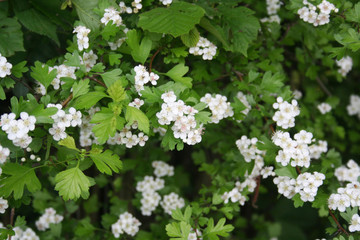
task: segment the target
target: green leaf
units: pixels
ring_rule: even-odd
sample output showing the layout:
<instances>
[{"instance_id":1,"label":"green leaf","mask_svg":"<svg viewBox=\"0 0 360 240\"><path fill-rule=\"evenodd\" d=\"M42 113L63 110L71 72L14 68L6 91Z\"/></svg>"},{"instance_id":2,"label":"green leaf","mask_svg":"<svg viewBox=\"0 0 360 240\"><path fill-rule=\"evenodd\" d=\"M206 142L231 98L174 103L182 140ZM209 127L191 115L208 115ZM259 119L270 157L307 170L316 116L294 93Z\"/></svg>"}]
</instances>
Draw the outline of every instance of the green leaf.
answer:
<instances>
[{"instance_id":1,"label":"green leaf","mask_svg":"<svg viewBox=\"0 0 360 240\"><path fill-rule=\"evenodd\" d=\"M17 216L14 226L15 227L22 227L26 225L26 223L25 216Z\"/></svg>"},{"instance_id":2,"label":"green leaf","mask_svg":"<svg viewBox=\"0 0 360 240\"><path fill-rule=\"evenodd\" d=\"M79 96L83 95L89 92L89 79L85 79L74 83L73 86L73 99L74 99Z\"/></svg>"},{"instance_id":3,"label":"green leaf","mask_svg":"<svg viewBox=\"0 0 360 240\"><path fill-rule=\"evenodd\" d=\"M107 91L109 95L113 100L114 102L118 102L118 103L126 99L127 97L125 90L122 86L121 80L118 80L110 86Z\"/></svg>"},{"instance_id":4,"label":"green leaf","mask_svg":"<svg viewBox=\"0 0 360 240\"><path fill-rule=\"evenodd\" d=\"M358 207L350 208L349 206L347 209L346 207L346 212L340 212L341 217L346 220L349 224L351 224L351 220L353 215L358 213Z\"/></svg>"},{"instance_id":5,"label":"green leaf","mask_svg":"<svg viewBox=\"0 0 360 240\"><path fill-rule=\"evenodd\" d=\"M179 82L185 85L186 87L191 88L192 86L192 78L188 77L182 77L189 71L189 67L185 66L184 63L180 63L174 67L165 74L167 76L174 80L175 82Z\"/></svg>"},{"instance_id":6,"label":"green leaf","mask_svg":"<svg viewBox=\"0 0 360 240\"><path fill-rule=\"evenodd\" d=\"M187 206L184 212L184 214L182 214L182 212L180 208L176 208L176 209L172 211L172 218L179 221L190 222L190 220L192 213L192 208L189 206Z\"/></svg>"},{"instance_id":7,"label":"green leaf","mask_svg":"<svg viewBox=\"0 0 360 240\"><path fill-rule=\"evenodd\" d=\"M185 46L190 47L195 47L198 42L200 38L200 35L197 29L195 28L189 31L191 32L181 35L181 39Z\"/></svg>"},{"instance_id":8,"label":"green leaf","mask_svg":"<svg viewBox=\"0 0 360 240\"><path fill-rule=\"evenodd\" d=\"M53 119L50 117L55 114L56 114L58 110L56 107L52 107L44 109L44 106L41 104L36 107L31 111L28 113L33 116L36 117L36 123L53 123Z\"/></svg>"},{"instance_id":9,"label":"green leaf","mask_svg":"<svg viewBox=\"0 0 360 240\"><path fill-rule=\"evenodd\" d=\"M79 54L77 50L75 50L72 54L70 53L66 53L65 56L66 62L65 60L64 65L69 66L78 67L80 68L82 66L80 62L80 58Z\"/></svg>"},{"instance_id":10,"label":"green leaf","mask_svg":"<svg viewBox=\"0 0 360 240\"><path fill-rule=\"evenodd\" d=\"M97 30L100 26L100 22L99 17L93 10L97 8L98 2L98 0L71 0L71 2L74 6L81 22L87 27L91 29L93 31Z\"/></svg>"},{"instance_id":11,"label":"green leaf","mask_svg":"<svg viewBox=\"0 0 360 240\"><path fill-rule=\"evenodd\" d=\"M76 99L74 103L74 107L77 109L88 109L95 105L98 102L103 98L105 97L109 97L104 92L100 92L96 91L97 92L90 92L85 95L83 95Z\"/></svg>"},{"instance_id":12,"label":"green leaf","mask_svg":"<svg viewBox=\"0 0 360 240\"><path fill-rule=\"evenodd\" d=\"M219 29L212 25L209 20L207 20L204 16L201 20L199 25L206 30L215 36L223 45L225 49L229 49L230 47L228 43L226 41L224 37L224 33L223 33L221 28L219 26Z\"/></svg>"},{"instance_id":13,"label":"green leaf","mask_svg":"<svg viewBox=\"0 0 360 240\"><path fill-rule=\"evenodd\" d=\"M179 139L175 138L172 131L168 129L163 138L161 144L162 147L166 149L174 150L176 145L178 151L182 150L184 146L183 141Z\"/></svg>"},{"instance_id":14,"label":"green leaf","mask_svg":"<svg viewBox=\"0 0 360 240\"><path fill-rule=\"evenodd\" d=\"M353 8L352 8L347 11L346 12L345 17L346 15L346 20L358 23L360 23L360 3L356 3L358 4L355 4Z\"/></svg>"},{"instance_id":15,"label":"green leaf","mask_svg":"<svg viewBox=\"0 0 360 240\"><path fill-rule=\"evenodd\" d=\"M219 237L217 236L227 237L229 234L234 228L231 224L224 225L226 221L226 219L222 217L214 227L214 220L211 218L210 217L206 230L205 228L204 233L203 235L209 239L214 240L219 240Z\"/></svg>"},{"instance_id":16,"label":"green leaf","mask_svg":"<svg viewBox=\"0 0 360 240\"><path fill-rule=\"evenodd\" d=\"M75 200L79 198L81 196L82 192L89 192L90 182L89 178L77 167L73 167L75 168L68 169L61 172L56 175L55 180L56 184L55 186L55 190L59 191L59 195L62 196L65 201L70 200Z\"/></svg>"},{"instance_id":17,"label":"green leaf","mask_svg":"<svg viewBox=\"0 0 360 240\"><path fill-rule=\"evenodd\" d=\"M34 65L35 65L35 67L31 67L32 72L30 73L31 77L32 77L39 82L46 88L49 86L56 76L57 75L57 71L58 70L54 69L50 72L49 71L49 66L38 61L36 61Z\"/></svg>"},{"instance_id":18,"label":"green leaf","mask_svg":"<svg viewBox=\"0 0 360 240\"><path fill-rule=\"evenodd\" d=\"M197 113L196 112L195 117L196 121L201 123L205 124L211 121L211 116L210 118L211 113L206 111L201 111Z\"/></svg>"},{"instance_id":19,"label":"green leaf","mask_svg":"<svg viewBox=\"0 0 360 240\"><path fill-rule=\"evenodd\" d=\"M58 144L66 147L70 149L76 150L77 151L81 151L76 147L74 138L70 136L67 136L66 138L59 141Z\"/></svg>"},{"instance_id":20,"label":"green leaf","mask_svg":"<svg viewBox=\"0 0 360 240\"><path fill-rule=\"evenodd\" d=\"M91 154L89 155L90 157L94 162L96 166L101 173L106 173L104 174L112 175L112 171L118 173L122 168L122 162L119 157L119 156L115 154L110 150L106 150L105 152L97 154Z\"/></svg>"},{"instance_id":21,"label":"green leaf","mask_svg":"<svg viewBox=\"0 0 360 240\"><path fill-rule=\"evenodd\" d=\"M122 72L120 69L115 69L111 71L110 71L100 74L106 86L109 87L113 84L118 80L119 80L120 76Z\"/></svg>"},{"instance_id":22,"label":"green leaf","mask_svg":"<svg viewBox=\"0 0 360 240\"><path fill-rule=\"evenodd\" d=\"M141 63L142 64L144 64L150 53L150 52L152 46L152 42L148 37L144 37L140 44L139 33L135 30L131 30L127 32L127 37L126 41L128 45L131 49L131 54L134 60Z\"/></svg>"},{"instance_id":23,"label":"green leaf","mask_svg":"<svg viewBox=\"0 0 360 240\"><path fill-rule=\"evenodd\" d=\"M8 176L0 180L0 184L1 186L0 191L0 195L7 198L14 192L14 200L22 198L25 186L30 192L34 192L41 189L41 184L35 173L34 169L14 163L6 163L2 168L2 174Z\"/></svg>"},{"instance_id":24,"label":"green leaf","mask_svg":"<svg viewBox=\"0 0 360 240\"><path fill-rule=\"evenodd\" d=\"M4 91L2 86L0 84L0 100L5 100L6 99L6 95Z\"/></svg>"},{"instance_id":25,"label":"green leaf","mask_svg":"<svg viewBox=\"0 0 360 240\"><path fill-rule=\"evenodd\" d=\"M223 15L225 22L225 29L228 29L226 34L228 38L232 43L230 49L227 49L235 52L239 52L243 54L243 55L247 57L247 51L250 43L254 40L256 40L260 27L259 20L253 16L254 12L251 10L245 7L229 8L224 6L220 6L219 10Z\"/></svg>"},{"instance_id":26,"label":"green leaf","mask_svg":"<svg viewBox=\"0 0 360 240\"><path fill-rule=\"evenodd\" d=\"M26 67L27 61L23 61L17 64L12 67L11 72L15 77L20 78L23 76L23 73L28 71L28 67Z\"/></svg>"},{"instance_id":27,"label":"green leaf","mask_svg":"<svg viewBox=\"0 0 360 240\"><path fill-rule=\"evenodd\" d=\"M149 11L141 14L139 19L138 26L142 28L151 32L170 34L175 37L181 36L181 35L189 33L190 30L194 28L195 25L199 23L205 12L202 8L196 5L185 2L174 2L170 7L164 8L156 8Z\"/></svg>"},{"instance_id":28,"label":"green leaf","mask_svg":"<svg viewBox=\"0 0 360 240\"><path fill-rule=\"evenodd\" d=\"M118 54L109 54L109 62L110 66L113 66L117 64L120 64L120 58L124 55Z\"/></svg>"},{"instance_id":29,"label":"green leaf","mask_svg":"<svg viewBox=\"0 0 360 240\"><path fill-rule=\"evenodd\" d=\"M33 9L28 9L20 12L16 11L16 16L23 25L29 30L39 34L42 35L49 37L51 39L59 46L60 44L59 40L56 33L56 25L51 22L48 18L38 11L32 8Z\"/></svg>"},{"instance_id":30,"label":"green leaf","mask_svg":"<svg viewBox=\"0 0 360 240\"><path fill-rule=\"evenodd\" d=\"M283 82L284 80L284 76L280 73L278 72L273 75L272 75L270 71L267 71L264 75L262 81L260 85L261 89L274 93L279 91L284 84Z\"/></svg>"},{"instance_id":31,"label":"green leaf","mask_svg":"<svg viewBox=\"0 0 360 240\"><path fill-rule=\"evenodd\" d=\"M149 120L147 116L140 110L134 107L128 106L127 105L125 118L129 125L133 124L136 121L138 124L139 131L140 130L147 134L149 133Z\"/></svg>"},{"instance_id":32,"label":"green leaf","mask_svg":"<svg viewBox=\"0 0 360 240\"><path fill-rule=\"evenodd\" d=\"M101 34L104 40L109 41L110 37L115 36L118 31L119 31L119 27L114 24L109 23L107 24L106 25L101 32Z\"/></svg>"},{"instance_id":33,"label":"green leaf","mask_svg":"<svg viewBox=\"0 0 360 240\"><path fill-rule=\"evenodd\" d=\"M275 169L275 172L277 176L285 176L296 179L297 177L297 173L295 169L296 168L294 168L290 165L288 165L288 166L280 168L281 169Z\"/></svg>"},{"instance_id":34,"label":"green leaf","mask_svg":"<svg viewBox=\"0 0 360 240\"><path fill-rule=\"evenodd\" d=\"M301 199L300 194L296 193L298 194L294 194L296 195L292 198L294 202L294 206L295 208L302 207L304 203Z\"/></svg>"},{"instance_id":35,"label":"green leaf","mask_svg":"<svg viewBox=\"0 0 360 240\"><path fill-rule=\"evenodd\" d=\"M0 52L3 56L8 57L12 55L17 51L25 51L23 44L23 34L21 29L21 25L19 24L15 18L0 18Z\"/></svg>"},{"instance_id":36,"label":"green leaf","mask_svg":"<svg viewBox=\"0 0 360 240\"><path fill-rule=\"evenodd\" d=\"M187 240L188 238L188 236L191 230L191 225L188 223L184 222L180 222L180 224L176 222L172 222L174 223L168 224L166 226L167 235L170 237L173 237L169 240ZM173 238L174 237L176 238Z\"/></svg>"}]
</instances>

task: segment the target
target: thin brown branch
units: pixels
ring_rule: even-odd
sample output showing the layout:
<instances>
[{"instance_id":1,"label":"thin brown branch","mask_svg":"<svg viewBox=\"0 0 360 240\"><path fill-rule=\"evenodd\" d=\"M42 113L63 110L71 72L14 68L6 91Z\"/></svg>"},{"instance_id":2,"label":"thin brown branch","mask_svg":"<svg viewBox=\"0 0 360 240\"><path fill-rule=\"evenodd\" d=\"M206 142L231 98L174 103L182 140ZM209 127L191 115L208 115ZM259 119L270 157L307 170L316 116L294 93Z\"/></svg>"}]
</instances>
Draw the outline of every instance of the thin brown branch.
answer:
<instances>
[{"instance_id":1,"label":"thin brown branch","mask_svg":"<svg viewBox=\"0 0 360 240\"><path fill-rule=\"evenodd\" d=\"M106 88L108 87L106 86L105 83L102 82L96 78L92 76L88 76L85 78L87 78L96 82Z\"/></svg>"},{"instance_id":2,"label":"thin brown branch","mask_svg":"<svg viewBox=\"0 0 360 240\"><path fill-rule=\"evenodd\" d=\"M28 84L21 79L14 77L16 76L11 75L10 76L13 80L22 84L27 88L28 88L30 92L35 92ZM1 3L1 0L0 1Z\"/></svg>"},{"instance_id":3,"label":"thin brown branch","mask_svg":"<svg viewBox=\"0 0 360 240\"><path fill-rule=\"evenodd\" d=\"M296 167L297 172L300 176L301 172L301 171L297 165Z\"/></svg>"},{"instance_id":4,"label":"thin brown branch","mask_svg":"<svg viewBox=\"0 0 360 240\"><path fill-rule=\"evenodd\" d=\"M331 216L335 222L338 227L339 230L344 233L348 236L349 236L349 234L340 224L335 216L332 212L330 208L329 207L329 212Z\"/></svg>"},{"instance_id":5,"label":"thin brown branch","mask_svg":"<svg viewBox=\"0 0 360 240\"><path fill-rule=\"evenodd\" d=\"M320 87L328 96L332 96L331 92L330 92L318 76L316 79L316 80Z\"/></svg>"},{"instance_id":6,"label":"thin brown branch","mask_svg":"<svg viewBox=\"0 0 360 240\"><path fill-rule=\"evenodd\" d=\"M256 204L258 198L260 185L261 183L261 177L260 175L256 177L256 181L257 185L255 189L254 195L252 201L252 205L254 208L258 208L258 206Z\"/></svg>"},{"instance_id":7,"label":"thin brown branch","mask_svg":"<svg viewBox=\"0 0 360 240\"><path fill-rule=\"evenodd\" d=\"M13 226L14 224L15 209L14 206L11 210L10 221L10 225ZM11 240L12 236L10 234L9 236L9 240Z\"/></svg>"},{"instance_id":8,"label":"thin brown branch","mask_svg":"<svg viewBox=\"0 0 360 240\"><path fill-rule=\"evenodd\" d=\"M150 60L149 69L150 74L152 70L152 65L154 60L156 56L164 47L160 47L153 55Z\"/></svg>"},{"instance_id":9,"label":"thin brown branch","mask_svg":"<svg viewBox=\"0 0 360 240\"><path fill-rule=\"evenodd\" d=\"M233 68L232 69L232 70L240 81L243 81L243 78L244 74L239 71L238 71Z\"/></svg>"},{"instance_id":10,"label":"thin brown branch","mask_svg":"<svg viewBox=\"0 0 360 240\"><path fill-rule=\"evenodd\" d=\"M71 101L73 97L73 93L71 93L68 97L62 104L62 106L63 108L67 106L67 104Z\"/></svg>"}]
</instances>

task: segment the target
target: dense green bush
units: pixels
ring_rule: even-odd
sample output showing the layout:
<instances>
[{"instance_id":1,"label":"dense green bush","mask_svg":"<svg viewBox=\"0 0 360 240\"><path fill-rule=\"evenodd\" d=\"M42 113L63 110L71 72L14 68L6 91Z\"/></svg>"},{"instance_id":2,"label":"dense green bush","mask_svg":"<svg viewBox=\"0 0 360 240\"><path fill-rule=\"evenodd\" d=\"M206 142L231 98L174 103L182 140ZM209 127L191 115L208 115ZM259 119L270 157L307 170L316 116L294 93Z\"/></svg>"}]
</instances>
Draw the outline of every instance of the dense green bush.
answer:
<instances>
[{"instance_id":1,"label":"dense green bush","mask_svg":"<svg viewBox=\"0 0 360 240\"><path fill-rule=\"evenodd\" d=\"M359 94L360 4L355 1L327 0L256 1L246 0L141 0L118 2L114 0L14 0L0 2L0 95L1 103L0 136L0 207L3 223L0 239L177 239L181 240L258 239L360 239L360 218L358 214L360 203L360 168L356 161L360 153L360 98Z\"/></svg>"}]
</instances>

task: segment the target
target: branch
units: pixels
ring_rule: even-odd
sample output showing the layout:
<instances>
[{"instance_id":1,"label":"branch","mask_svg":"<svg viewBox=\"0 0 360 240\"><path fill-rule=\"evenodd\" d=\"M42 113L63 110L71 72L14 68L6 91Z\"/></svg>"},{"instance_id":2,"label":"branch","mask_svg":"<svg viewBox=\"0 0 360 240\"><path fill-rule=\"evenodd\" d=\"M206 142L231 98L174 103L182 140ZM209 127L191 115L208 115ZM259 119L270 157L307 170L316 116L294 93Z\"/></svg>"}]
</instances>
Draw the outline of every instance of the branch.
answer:
<instances>
[{"instance_id":1,"label":"branch","mask_svg":"<svg viewBox=\"0 0 360 240\"><path fill-rule=\"evenodd\" d=\"M96 78L92 76L88 76L85 78L87 78L96 82L106 88L108 87L106 86L105 83L102 82Z\"/></svg>"},{"instance_id":2,"label":"branch","mask_svg":"<svg viewBox=\"0 0 360 240\"><path fill-rule=\"evenodd\" d=\"M30 90L28 91L35 92L25 81L24 83L21 79L14 77L16 76L10 75L10 78L16 81L17 82L18 82L24 85L25 87L29 89ZM1 0L0 1L1 3Z\"/></svg>"},{"instance_id":3,"label":"branch","mask_svg":"<svg viewBox=\"0 0 360 240\"><path fill-rule=\"evenodd\" d=\"M296 167L297 172L300 176L301 172L301 171L297 165Z\"/></svg>"},{"instance_id":4,"label":"branch","mask_svg":"<svg viewBox=\"0 0 360 240\"><path fill-rule=\"evenodd\" d=\"M160 47L153 55L150 60L149 69L149 73L151 73L152 69L152 64L154 60L154 59L156 56L164 47Z\"/></svg>"},{"instance_id":5,"label":"branch","mask_svg":"<svg viewBox=\"0 0 360 240\"><path fill-rule=\"evenodd\" d=\"M330 208L329 207L329 212L331 216L335 222L338 227L339 230L344 233L348 236L349 236L349 234L340 224L333 213L332 212Z\"/></svg>"},{"instance_id":6,"label":"branch","mask_svg":"<svg viewBox=\"0 0 360 240\"><path fill-rule=\"evenodd\" d=\"M10 221L10 225L13 226L14 222L15 210L14 206L11 210ZM10 234L9 239L10 240L11 240L12 236Z\"/></svg>"},{"instance_id":7,"label":"branch","mask_svg":"<svg viewBox=\"0 0 360 240\"><path fill-rule=\"evenodd\" d=\"M319 85L324 92L329 96L332 96L331 92L330 92L318 76L316 79L316 80Z\"/></svg>"},{"instance_id":8,"label":"branch","mask_svg":"<svg viewBox=\"0 0 360 240\"><path fill-rule=\"evenodd\" d=\"M71 93L68 97L62 104L62 106L63 108L67 106L67 104L71 101L73 97L73 93Z\"/></svg>"},{"instance_id":9,"label":"branch","mask_svg":"<svg viewBox=\"0 0 360 240\"><path fill-rule=\"evenodd\" d=\"M261 181L261 175L260 175L256 177L256 179L257 187L256 185L254 196L252 200L252 205L254 208L258 208L258 206L256 204L258 198L260 185Z\"/></svg>"}]
</instances>

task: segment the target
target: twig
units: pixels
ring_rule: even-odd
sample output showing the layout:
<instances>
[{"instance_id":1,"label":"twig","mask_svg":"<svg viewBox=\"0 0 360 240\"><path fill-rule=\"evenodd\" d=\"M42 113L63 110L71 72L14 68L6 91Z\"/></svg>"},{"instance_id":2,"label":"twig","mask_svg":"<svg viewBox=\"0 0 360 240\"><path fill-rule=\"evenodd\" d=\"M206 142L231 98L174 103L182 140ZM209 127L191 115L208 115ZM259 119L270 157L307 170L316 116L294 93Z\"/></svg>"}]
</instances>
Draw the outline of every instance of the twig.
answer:
<instances>
[{"instance_id":1,"label":"twig","mask_svg":"<svg viewBox=\"0 0 360 240\"><path fill-rule=\"evenodd\" d=\"M324 92L329 96L332 96L331 92L330 92L318 76L316 79L316 80L319 85Z\"/></svg>"},{"instance_id":2,"label":"twig","mask_svg":"<svg viewBox=\"0 0 360 240\"><path fill-rule=\"evenodd\" d=\"M153 55L150 60L149 69L150 74L152 70L152 64L154 60L154 59L156 56L164 47L160 47Z\"/></svg>"},{"instance_id":3,"label":"twig","mask_svg":"<svg viewBox=\"0 0 360 240\"><path fill-rule=\"evenodd\" d=\"M239 71L238 71L233 68L232 69L232 70L236 75L240 81L243 81L243 78L244 74Z\"/></svg>"},{"instance_id":4,"label":"twig","mask_svg":"<svg viewBox=\"0 0 360 240\"><path fill-rule=\"evenodd\" d=\"M96 78L92 76L88 76L85 78L87 78L96 82L106 88L108 87L106 86L105 83L102 82Z\"/></svg>"},{"instance_id":5,"label":"twig","mask_svg":"<svg viewBox=\"0 0 360 240\"><path fill-rule=\"evenodd\" d=\"M67 104L71 101L73 97L73 93L71 93L68 97L62 104L62 106L63 108L67 106Z\"/></svg>"},{"instance_id":6,"label":"twig","mask_svg":"<svg viewBox=\"0 0 360 240\"><path fill-rule=\"evenodd\" d=\"M258 208L258 206L256 204L258 198L260 185L261 181L261 175L260 175L256 177L256 179L257 187L256 185L254 196L252 200L252 205L254 208Z\"/></svg>"},{"instance_id":7,"label":"twig","mask_svg":"<svg viewBox=\"0 0 360 240\"><path fill-rule=\"evenodd\" d=\"M301 172L301 171L297 165L296 167L297 172L300 176Z\"/></svg>"},{"instance_id":8,"label":"twig","mask_svg":"<svg viewBox=\"0 0 360 240\"><path fill-rule=\"evenodd\" d=\"M335 222L338 227L339 231L340 230L348 236L349 236L349 234L340 224L333 213L332 212L330 208L329 207L329 212L331 216Z\"/></svg>"},{"instance_id":9,"label":"twig","mask_svg":"<svg viewBox=\"0 0 360 240\"><path fill-rule=\"evenodd\" d=\"M22 84L32 92L36 92L25 82L24 83L21 79L14 77L16 76L10 75L11 78L17 82L18 82ZM0 1L1 3L1 0Z\"/></svg>"}]
</instances>

